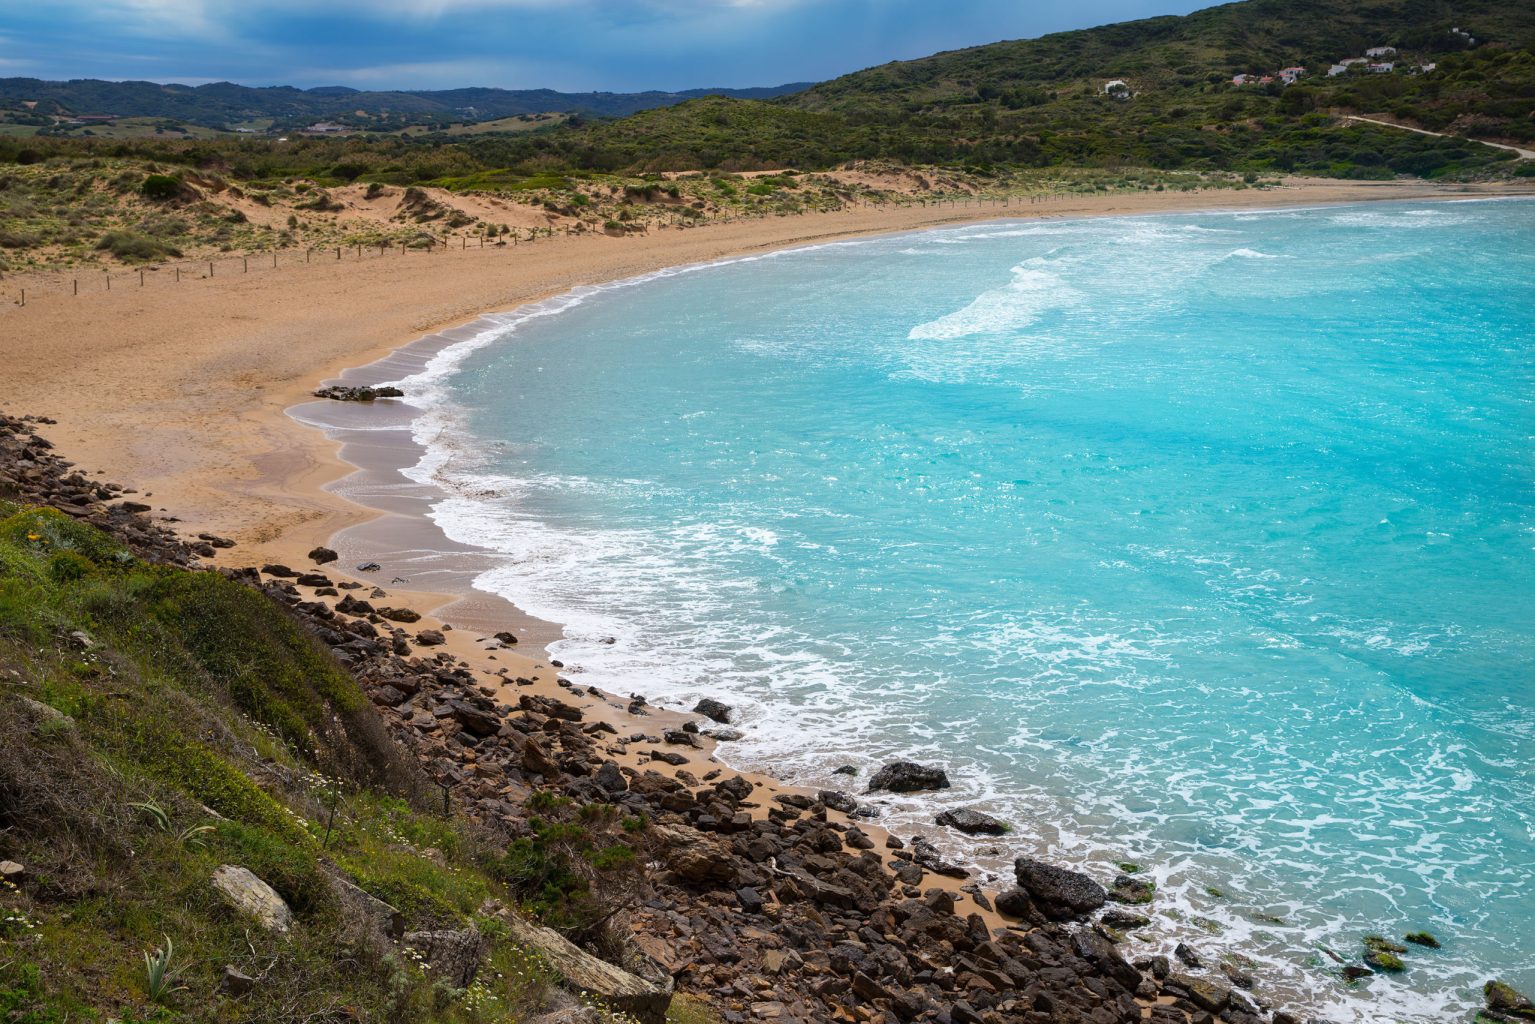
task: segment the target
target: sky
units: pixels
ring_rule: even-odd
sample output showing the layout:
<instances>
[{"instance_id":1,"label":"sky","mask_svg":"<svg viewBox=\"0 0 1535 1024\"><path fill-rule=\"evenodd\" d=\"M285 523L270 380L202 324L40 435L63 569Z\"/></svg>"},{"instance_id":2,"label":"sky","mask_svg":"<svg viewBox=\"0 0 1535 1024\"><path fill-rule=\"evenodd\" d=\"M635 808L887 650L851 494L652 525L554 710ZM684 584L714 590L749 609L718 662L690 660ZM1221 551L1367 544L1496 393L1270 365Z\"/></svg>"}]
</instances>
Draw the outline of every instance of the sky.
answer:
<instances>
[{"instance_id":1,"label":"sky","mask_svg":"<svg viewBox=\"0 0 1535 1024\"><path fill-rule=\"evenodd\" d=\"M821 80L872 65L969 45L1157 15L1186 13L1214 2L1183 0L49 0L0 0L0 77L129 79L194 84L227 80L249 85L343 85L363 89L481 87L624 91L760 86Z\"/></svg>"}]
</instances>

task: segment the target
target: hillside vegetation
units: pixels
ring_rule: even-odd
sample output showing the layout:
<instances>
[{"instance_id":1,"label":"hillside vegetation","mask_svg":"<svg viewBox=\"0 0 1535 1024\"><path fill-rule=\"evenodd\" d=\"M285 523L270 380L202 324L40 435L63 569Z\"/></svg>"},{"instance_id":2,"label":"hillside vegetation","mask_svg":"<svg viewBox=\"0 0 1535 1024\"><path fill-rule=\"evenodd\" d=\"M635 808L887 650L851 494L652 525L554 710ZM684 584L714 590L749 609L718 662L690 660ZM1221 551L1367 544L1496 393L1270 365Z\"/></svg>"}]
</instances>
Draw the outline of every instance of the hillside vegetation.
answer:
<instances>
[{"instance_id":1,"label":"hillside vegetation","mask_svg":"<svg viewBox=\"0 0 1535 1024\"><path fill-rule=\"evenodd\" d=\"M1478 0L1454 4L1437 0L1248 0L1179 17L1163 17L970 48L863 70L767 104L708 98L578 130L519 140L485 140L486 148L500 145L504 160L545 152L584 166L822 165L861 157L971 165L1192 167L1315 173L1342 177L1437 176L1491 172L1510 158L1455 139L1412 138L1339 125L1335 111L1382 112L1431 127L1513 141L1535 138L1535 7ZM1386 75L1359 70L1328 78L1332 63L1387 45L1397 48L1396 69ZM1298 85L1233 86L1237 73L1274 73L1289 65L1306 70ZM1104 91L1110 82L1124 83L1117 97Z\"/></svg>"},{"instance_id":2,"label":"hillside vegetation","mask_svg":"<svg viewBox=\"0 0 1535 1024\"><path fill-rule=\"evenodd\" d=\"M321 119L361 130L388 131L411 125L470 123L531 114L555 112L615 117L708 95L762 99L802 90L807 83L744 89L699 89L677 92L612 93L608 92L565 93L547 89L513 90L486 88L431 90L362 91L345 87L298 88L286 87L255 88L224 82L194 86L136 81L118 82L84 79L61 82L27 78L0 78L0 111L10 110L13 116L0 119L50 130L56 116L113 114L120 118L166 119L172 131L183 131L180 124L227 131L238 126L278 131L303 127Z\"/></svg>"},{"instance_id":3,"label":"hillside vegetation","mask_svg":"<svg viewBox=\"0 0 1535 1024\"><path fill-rule=\"evenodd\" d=\"M529 1018L572 1001L558 992L559 977L539 953L509 938L505 915L520 905L567 923L581 891L578 849L589 848L613 871L633 858L624 833L588 815L510 847L443 811L440 796L385 731L357 683L271 600L222 576L141 561L109 535L56 511L0 502L0 862L0 1019L16 1024L61 1024L85 1021L484 1021ZM210 884L224 864L247 869L273 889L293 912L286 928L263 927ZM468 984L455 983L427 951L433 933L478 933L486 964ZM531 807L532 822L572 814L546 798Z\"/></svg>"}]
</instances>

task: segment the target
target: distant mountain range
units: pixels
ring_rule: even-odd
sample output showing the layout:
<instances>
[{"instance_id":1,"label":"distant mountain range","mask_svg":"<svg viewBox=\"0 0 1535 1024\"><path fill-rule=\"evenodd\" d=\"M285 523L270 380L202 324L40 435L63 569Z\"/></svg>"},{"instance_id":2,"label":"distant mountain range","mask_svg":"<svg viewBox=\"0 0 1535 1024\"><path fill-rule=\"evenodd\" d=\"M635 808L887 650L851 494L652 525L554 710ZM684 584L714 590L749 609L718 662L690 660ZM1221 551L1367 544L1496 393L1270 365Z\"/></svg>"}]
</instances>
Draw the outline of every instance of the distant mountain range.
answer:
<instances>
[{"instance_id":1,"label":"distant mountain range","mask_svg":"<svg viewBox=\"0 0 1535 1024\"><path fill-rule=\"evenodd\" d=\"M0 78L0 108L36 103L33 112L45 115L101 115L164 118L218 129L249 122L271 120L280 128L323 119L358 125L380 120L422 122L478 121L528 114L552 112L618 117L711 95L743 99L768 99L805 90L813 83L794 83L771 87L736 89L698 89L676 92L613 93L609 92L565 93L547 89L513 90L480 87L445 90L362 91L344 87L297 88L289 87L251 87L225 82L194 86L137 81L117 82L90 79L51 81L29 78Z\"/></svg>"}]
</instances>

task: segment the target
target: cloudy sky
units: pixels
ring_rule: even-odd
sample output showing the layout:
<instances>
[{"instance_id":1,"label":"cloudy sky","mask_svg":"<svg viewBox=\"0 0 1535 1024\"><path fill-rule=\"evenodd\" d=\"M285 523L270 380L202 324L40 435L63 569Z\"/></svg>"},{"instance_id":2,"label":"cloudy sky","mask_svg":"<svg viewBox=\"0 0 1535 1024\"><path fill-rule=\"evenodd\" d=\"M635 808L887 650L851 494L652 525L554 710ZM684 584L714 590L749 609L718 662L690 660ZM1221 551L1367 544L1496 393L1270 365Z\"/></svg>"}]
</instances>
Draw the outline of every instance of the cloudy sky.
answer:
<instances>
[{"instance_id":1,"label":"cloudy sky","mask_svg":"<svg viewBox=\"0 0 1535 1024\"><path fill-rule=\"evenodd\" d=\"M52 0L46 3L0 0L0 76L129 79L193 83L227 80L254 85L347 85L359 88L437 88L473 85L616 91L754 86L823 79L863 67L962 46L1167 13L1184 13L1210 3L1185 0Z\"/></svg>"}]
</instances>

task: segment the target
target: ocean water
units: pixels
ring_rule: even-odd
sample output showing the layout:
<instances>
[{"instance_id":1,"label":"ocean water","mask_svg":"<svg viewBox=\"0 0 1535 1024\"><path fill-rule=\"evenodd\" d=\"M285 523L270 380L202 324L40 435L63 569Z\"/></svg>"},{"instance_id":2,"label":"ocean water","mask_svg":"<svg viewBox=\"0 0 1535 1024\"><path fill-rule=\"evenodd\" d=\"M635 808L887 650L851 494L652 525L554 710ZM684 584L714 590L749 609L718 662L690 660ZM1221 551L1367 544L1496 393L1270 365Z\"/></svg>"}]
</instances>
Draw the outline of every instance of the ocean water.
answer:
<instances>
[{"instance_id":1,"label":"ocean water","mask_svg":"<svg viewBox=\"0 0 1535 1024\"><path fill-rule=\"evenodd\" d=\"M738 706L747 739L721 747L727 760L809 785L833 785L838 764L867 770L896 755L946 765L956 788L942 796L885 799L882 819L904 835L921 830L988 871L1029 850L1110 880L1116 861L1135 861L1159 886L1152 931L1128 943L1132 955L1184 938L1212 959L1231 952L1259 961L1259 995L1318 1008L1335 1021L1455 1019L1493 975L1535 991L1535 202L1487 201L982 224L810 248L669 272L569 295L520 314L491 317L481 335L446 351L406 386L428 407L413 428L428 453L413 473L444 488L433 517L449 535L499 553L477 584L567 628L553 649L582 683L686 704L710 694ZM1363 934L1435 932L1445 948L1409 952L1407 973L1345 986L1327 949L1357 963ZM1016 824L1012 836L976 843L931 825L935 805L976 804Z\"/></svg>"}]
</instances>

